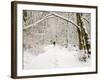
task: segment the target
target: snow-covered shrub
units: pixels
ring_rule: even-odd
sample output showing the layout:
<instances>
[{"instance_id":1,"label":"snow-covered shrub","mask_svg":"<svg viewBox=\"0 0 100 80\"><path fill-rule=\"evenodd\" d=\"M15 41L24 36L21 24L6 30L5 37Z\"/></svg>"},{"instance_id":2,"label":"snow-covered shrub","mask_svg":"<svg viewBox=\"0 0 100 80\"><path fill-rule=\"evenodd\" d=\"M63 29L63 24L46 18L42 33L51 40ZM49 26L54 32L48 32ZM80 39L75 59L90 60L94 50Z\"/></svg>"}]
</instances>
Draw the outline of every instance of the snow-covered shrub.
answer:
<instances>
[{"instance_id":1,"label":"snow-covered shrub","mask_svg":"<svg viewBox=\"0 0 100 80\"><path fill-rule=\"evenodd\" d=\"M82 61L86 62L88 57L88 53L87 55L86 50L80 50L78 54L80 62L81 61Z\"/></svg>"}]
</instances>

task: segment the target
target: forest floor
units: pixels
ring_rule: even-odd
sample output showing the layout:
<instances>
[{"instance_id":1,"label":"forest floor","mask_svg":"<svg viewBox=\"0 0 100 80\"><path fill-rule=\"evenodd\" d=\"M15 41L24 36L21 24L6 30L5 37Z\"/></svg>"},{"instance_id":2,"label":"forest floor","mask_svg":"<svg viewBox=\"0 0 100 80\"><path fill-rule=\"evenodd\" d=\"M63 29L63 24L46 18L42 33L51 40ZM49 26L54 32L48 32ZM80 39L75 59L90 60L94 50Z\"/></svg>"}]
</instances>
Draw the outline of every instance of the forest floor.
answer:
<instances>
[{"instance_id":1,"label":"forest floor","mask_svg":"<svg viewBox=\"0 0 100 80\"><path fill-rule=\"evenodd\" d=\"M72 48L73 47L65 48L63 47L58 45L54 46L55 45L49 45L45 47L44 50L45 52L41 54L37 55L35 55L30 51L24 50L24 69L44 69L59 68L67 68L82 67L86 67L91 65L91 58L87 59L87 60L86 62L82 61L79 60L79 54L80 54L78 49Z\"/></svg>"}]
</instances>

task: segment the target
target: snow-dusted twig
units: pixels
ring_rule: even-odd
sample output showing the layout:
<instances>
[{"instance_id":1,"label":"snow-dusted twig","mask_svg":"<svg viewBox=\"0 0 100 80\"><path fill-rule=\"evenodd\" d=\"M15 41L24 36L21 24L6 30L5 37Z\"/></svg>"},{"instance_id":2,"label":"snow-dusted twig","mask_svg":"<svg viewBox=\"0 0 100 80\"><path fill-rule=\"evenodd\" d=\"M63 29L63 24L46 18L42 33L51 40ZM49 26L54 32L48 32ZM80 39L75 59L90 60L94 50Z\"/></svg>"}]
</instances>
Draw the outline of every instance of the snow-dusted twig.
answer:
<instances>
[{"instance_id":1,"label":"snow-dusted twig","mask_svg":"<svg viewBox=\"0 0 100 80\"><path fill-rule=\"evenodd\" d=\"M81 16L82 20L83 20L87 22L89 24L90 23L86 18L82 17Z\"/></svg>"}]
</instances>

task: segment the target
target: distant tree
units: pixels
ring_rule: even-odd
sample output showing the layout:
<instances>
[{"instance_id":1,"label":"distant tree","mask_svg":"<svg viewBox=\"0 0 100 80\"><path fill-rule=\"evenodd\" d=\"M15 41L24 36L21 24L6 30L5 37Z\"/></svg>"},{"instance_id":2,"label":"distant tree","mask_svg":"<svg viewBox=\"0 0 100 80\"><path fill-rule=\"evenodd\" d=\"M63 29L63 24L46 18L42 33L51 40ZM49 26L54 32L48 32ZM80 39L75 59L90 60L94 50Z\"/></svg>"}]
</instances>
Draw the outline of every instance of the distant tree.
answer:
<instances>
[{"instance_id":1,"label":"distant tree","mask_svg":"<svg viewBox=\"0 0 100 80\"><path fill-rule=\"evenodd\" d=\"M27 19L27 11L25 10L23 10L23 19L25 23Z\"/></svg>"}]
</instances>

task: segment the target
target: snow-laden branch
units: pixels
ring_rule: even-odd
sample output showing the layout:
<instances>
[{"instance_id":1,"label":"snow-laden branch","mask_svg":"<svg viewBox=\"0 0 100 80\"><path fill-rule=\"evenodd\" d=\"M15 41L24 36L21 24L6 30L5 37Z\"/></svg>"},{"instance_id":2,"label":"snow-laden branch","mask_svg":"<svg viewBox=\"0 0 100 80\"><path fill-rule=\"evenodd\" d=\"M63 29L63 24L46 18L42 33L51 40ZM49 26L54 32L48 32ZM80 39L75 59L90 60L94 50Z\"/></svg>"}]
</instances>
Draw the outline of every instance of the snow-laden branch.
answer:
<instances>
[{"instance_id":1,"label":"snow-laden branch","mask_svg":"<svg viewBox=\"0 0 100 80\"><path fill-rule=\"evenodd\" d=\"M72 24L76 27L80 29L80 27L72 21L68 19L67 19L64 17L60 15L53 12L49 12L54 15L55 15L55 16L60 18Z\"/></svg>"},{"instance_id":2,"label":"snow-laden branch","mask_svg":"<svg viewBox=\"0 0 100 80\"><path fill-rule=\"evenodd\" d=\"M80 27L72 21L67 19L64 17L56 13L52 12L49 12L51 13L47 15L41 19L35 22L34 23L27 26L23 28L24 30L29 28L37 24L46 19L50 16L53 15L62 19L72 24L77 28L80 29Z\"/></svg>"},{"instance_id":3,"label":"snow-laden branch","mask_svg":"<svg viewBox=\"0 0 100 80\"><path fill-rule=\"evenodd\" d=\"M89 22L86 18L82 17L81 16L82 20L86 21L89 25Z\"/></svg>"},{"instance_id":4,"label":"snow-laden branch","mask_svg":"<svg viewBox=\"0 0 100 80\"><path fill-rule=\"evenodd\" d=\"M48 18L46 17L48 17L53 14L49 14L47 15L41 19L35 22L34 23L27 26L23 28L24 30L29 28L33 26L46 19Z\"/></svg>"}]
</instances>

